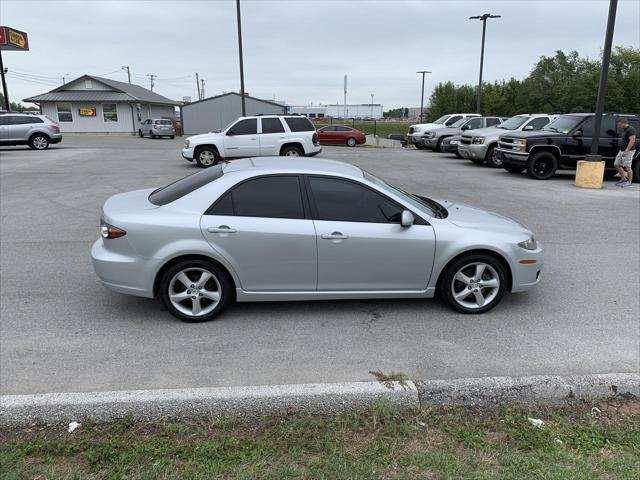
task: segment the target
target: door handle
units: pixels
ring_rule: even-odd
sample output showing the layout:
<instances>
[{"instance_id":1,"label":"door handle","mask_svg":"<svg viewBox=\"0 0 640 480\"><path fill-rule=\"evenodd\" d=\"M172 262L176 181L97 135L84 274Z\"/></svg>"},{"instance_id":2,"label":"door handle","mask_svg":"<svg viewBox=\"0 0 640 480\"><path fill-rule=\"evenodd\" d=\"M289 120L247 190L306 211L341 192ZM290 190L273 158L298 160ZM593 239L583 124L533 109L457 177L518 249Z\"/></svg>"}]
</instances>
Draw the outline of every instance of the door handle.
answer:
<instances>
[{"instance_id":1,"label":"door handle","mask_svg":"<svg viewBox=\"0 0 640 480\"><path fill-rule=\"evenodd\" d=\"M222 225L218 227L211 227L207 228L207 231L211 233L235 233L238 231L237 230L225 225Z\"/></svg>"},{"instance_id":2,"label":"door handle","mask_svg":"<svg viewBox=\"0 0 640 480\"><path fill-rule=\"evenodd\" d=\"M336 240L349 239L348 235L345 235L340 232L334 232L330 234L322 234L321 237L323 239Z\"/></svg>"}]
</instances>

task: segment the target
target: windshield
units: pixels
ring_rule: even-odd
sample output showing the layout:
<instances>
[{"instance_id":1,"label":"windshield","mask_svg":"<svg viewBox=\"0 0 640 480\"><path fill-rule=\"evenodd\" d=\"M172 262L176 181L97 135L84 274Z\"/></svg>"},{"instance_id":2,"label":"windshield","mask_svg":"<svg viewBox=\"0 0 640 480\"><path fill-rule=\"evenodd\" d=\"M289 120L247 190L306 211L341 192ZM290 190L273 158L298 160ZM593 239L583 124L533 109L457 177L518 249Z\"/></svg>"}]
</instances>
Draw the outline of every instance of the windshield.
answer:
<instances>
[{"instance_id":1,"label":"windshield","mask_svg":"<svg viewBox=\"0 0 640 480\"><path fill-rule=\"evenodd\" d=\"M364 178L401 198L408 203L419 210L423 211L427 211L430 216L442 218L447 215L440 212L439 209L444 209L444 208L432 200L415 196L404 191L398 187L392 185L363 170Z\"/></svg>"},{"instance_id":2,"label":"windshield","mask_svg":"<svg viewBox=\"0 0 640 480\"><path fill-rule=\"evenodd\" d=\"M562 115L555 120L543 127L542 130L547 131L557 132L561 133L566 134L579 124L582 120L584 118L580 116L566 115Z\"/></svg>"},{"instance_id":3,"label":"windshield","mask_svg":"<svg viewBox=\"0 0 640 480\"><path fill-rule=\"evenodd\" d=\"M519 115L510 118L501 124L497 128L509 130L516 130L526 122L530 118L527 116Z\"/></svg>"},{"instance_id":4,"label":"windshield","mask_svg":"<svg viewBox=\"0 0 640 480\"><path fill-rule=\"evenodd\" d=\"M447 115L445 115L443 116L432 122L432 123L437 124L442 124L451 116Z\"/></svg>"},{"instance_id":5,"label":"windshield","mask_svg":"<svg viewBox=\"0 0 640 480\"><path fill-rule=\"evenodd\" d=\"M471 120L468 118L463 118L461 119L460 119L451 125L450 124L450 128L458 128L460 127L469 121Z\"/></svg>"}]
</instances>

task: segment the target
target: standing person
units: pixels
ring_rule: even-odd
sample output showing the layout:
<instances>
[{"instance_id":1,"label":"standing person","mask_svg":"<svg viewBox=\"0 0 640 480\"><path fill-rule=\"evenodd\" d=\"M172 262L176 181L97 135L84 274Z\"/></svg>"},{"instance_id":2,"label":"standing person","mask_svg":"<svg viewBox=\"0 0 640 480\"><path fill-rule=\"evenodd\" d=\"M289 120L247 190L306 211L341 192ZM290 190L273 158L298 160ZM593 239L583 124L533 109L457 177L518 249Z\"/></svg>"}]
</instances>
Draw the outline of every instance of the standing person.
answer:
<instances>
[{"instance_id":1,"label":"standing person","mask_svg":"<svg viewBox=\"0 0 640 480\"><path fill-rule=\"evenodd\" d=\"M630 187L633 181L632 162L633 157L635 154L636 132L634 128L630 126L628 121L625 117L618 120L618 127L623 130L621 148L616 157L614 164L620 175L620 181L616 183L616 186L623 187Z\"/></svg>"}]
</instances>

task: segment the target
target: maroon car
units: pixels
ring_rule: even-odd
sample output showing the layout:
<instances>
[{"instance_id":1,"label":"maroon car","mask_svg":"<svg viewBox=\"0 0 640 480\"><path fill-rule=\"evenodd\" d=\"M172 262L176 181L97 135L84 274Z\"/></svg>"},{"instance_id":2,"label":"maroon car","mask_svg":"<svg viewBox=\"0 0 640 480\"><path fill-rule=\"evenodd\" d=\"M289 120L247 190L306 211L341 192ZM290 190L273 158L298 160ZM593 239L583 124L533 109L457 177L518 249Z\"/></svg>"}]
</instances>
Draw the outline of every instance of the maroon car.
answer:
<instances>
[{"instance_id":1,"label":"maroon car","mask_svg":"<svg viewBox=\"0 0 640 480\"><path fill-rule=\"evenodd\" d=\"M318 140L321 144L345 144L351 147L354 147L358 144L364 144L366 140L366 134L358 130L346 126L338 125L328 125L317 130Z\"/></svg>"}]
</instances>

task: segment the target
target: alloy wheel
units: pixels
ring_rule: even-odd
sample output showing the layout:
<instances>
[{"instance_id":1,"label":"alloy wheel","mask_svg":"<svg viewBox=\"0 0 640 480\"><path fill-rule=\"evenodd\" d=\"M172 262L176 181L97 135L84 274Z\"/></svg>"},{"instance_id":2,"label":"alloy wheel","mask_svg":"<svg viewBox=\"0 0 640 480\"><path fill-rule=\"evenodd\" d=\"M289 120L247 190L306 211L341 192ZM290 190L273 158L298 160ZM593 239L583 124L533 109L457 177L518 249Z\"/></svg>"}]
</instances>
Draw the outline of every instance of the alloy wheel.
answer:
<instances>
[{"instance_id":1,"label":"alloy wheel","mask_svg":"<svg viewBox=\"0 0 640 480\"><path fill-rule=\"evenodd\" d=\"M535 160L533 167L534 173L539 177L543 178L548 176L552 170L553 166L551 161L546 158L540 158Z\"/></svg>"},{"instance_id":2,"label":"alloy wheel","mask_svg":"<svg viewBox=\"0 0 640 480\"><path fill-rule=\"evenodd\" d=\"M460 305L468 309L479 309L488 305L495 299L499 292L500 288L500 278L496 270L489 264L482 262L474 262L466 265L459 269L453 278L451 285L451 293L454 300Z\"/></svg>"},{"instance_id":3,"label":"alloy wheel","mask_svg":"<svg viewBox=\"0 0 640 480\"><path fill-rule=\"evenodd\" d=\"M214 153L208 150L203 150L203 151L199 153L199 158L202 165L208 166L213 165L215 161L215 157Z\"/></svg>"},{"instance_id":4,"label":"alloy wheel","mask_svg":"<svg viewBox=\"0 0 640 480\"><path fill-rule=\"evenodd\" d=\"M47 139L41 136L37 136L35 137L34 137L32 142L35 149L44 149L47 147L48 143Z\"/></svg>"},{"instance_id":5,"label":"alloy wheel","mask_svg":"<svg viewBox=\"0 0 640 480\"><path fill-rule=\"evenodd\" d=\"M214 274L207 270L202 268L187 268L174 275L169 284L168 291L169 299L174 308L185 315L192 317L198 317L206 315L213 311L217 307L220 302L222 291L221 284Z\"/></svg>"},{"instance_id":6,"label":"alloy wheel","mask_svg":"<svg viewBox=\"0 0 640 480\"><path fill-rule=\"evenodd\" d=\"M286 151L284 156L293 156L297 157L301 155L300 154L297 149L291 149Z\"/></svg>"}]
</instances>

